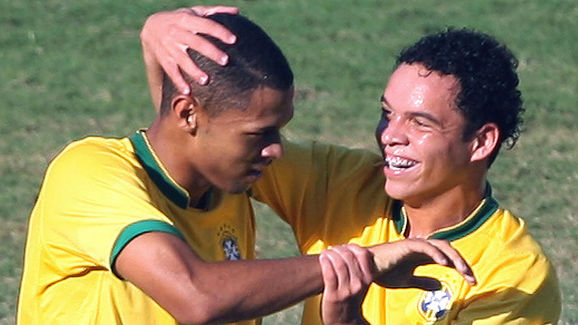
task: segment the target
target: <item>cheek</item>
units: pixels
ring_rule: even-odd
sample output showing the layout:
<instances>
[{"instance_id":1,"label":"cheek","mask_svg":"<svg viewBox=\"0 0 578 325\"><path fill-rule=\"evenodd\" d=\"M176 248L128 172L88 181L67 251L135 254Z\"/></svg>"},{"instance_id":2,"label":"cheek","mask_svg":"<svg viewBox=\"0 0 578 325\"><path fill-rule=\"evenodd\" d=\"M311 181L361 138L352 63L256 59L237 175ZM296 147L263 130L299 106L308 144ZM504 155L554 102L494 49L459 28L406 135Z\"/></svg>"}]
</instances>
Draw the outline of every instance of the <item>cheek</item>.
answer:
<instances>
[{"instance_id":1,"label":"cheek","mask_svg":"<svg viewBox=\"0 0 578 325\"><path fill-rule=\"evenodd\" d=\"M383 133L388 124L386 119L382 118L381 118L378 123L375 132L375 137L377 144L380 149L380 151L384 156L383 148L384 150L384 146L381 140L381 136Z\"/></svg>"},{"instance_id":2,"label":"cheek","mask_svg":"<svg viewBox=\"0 0 578 325\"><path fill-rule=\"evenodd\" d=\"M451 144L445 139L430 133L413 132L408 134L410 141L418 151L418 154L423 161L426 162L434 163L434 165L442 165L446 161L454 159L454 156Z\"/></svg>"},{"instance_id":3,"label":"cheek","mask_svg":"<svg viewBox=\"0 0 578 325\"><path fill-rule=\"evenodd\" d=\"M419 147L424 150L423 153L426 158L430 163L430 168L440 171L445 169L447 173L458 173L463 168L467 166L469 162L469 158L467 147L462 143L452 143L444 140L436 139L438 141L427 141L432 139L421 139L423 145Z\"/></svg>"}]
</instances>

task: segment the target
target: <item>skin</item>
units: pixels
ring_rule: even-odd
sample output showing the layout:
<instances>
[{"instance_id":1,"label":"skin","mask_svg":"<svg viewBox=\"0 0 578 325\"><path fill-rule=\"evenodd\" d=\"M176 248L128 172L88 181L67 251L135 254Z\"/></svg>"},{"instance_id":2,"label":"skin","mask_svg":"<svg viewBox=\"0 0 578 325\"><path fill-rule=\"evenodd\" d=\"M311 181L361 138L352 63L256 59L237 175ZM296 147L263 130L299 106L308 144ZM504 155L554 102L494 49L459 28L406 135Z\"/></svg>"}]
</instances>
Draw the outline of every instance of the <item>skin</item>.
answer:
<instances>
[{"instance_id":1,"label":"skin","mask_svg":"<svg viewBox=\"0 0 578 325\"><path fill-rule=\"evenodd\" d=\"M364 250L355 245L339 245L326 250L321 254L319 259L322 271L324 282L324 287L322 303L322 319L325 324L333 324L337 325L346 324L355 324L364 325L369 324L364 318L361 313L361 304L369 286L373 280L373 274L370 265L364 265L357 262L357 255L361 255L366 254Z\"/></svg>"},{"instance_id":2,"label":"skin","mask_svg":"<svg viewBox=\"0 0 578 325\"><path fill-rule=\"evenodd\" d=\"M455 99L460 85L453 76L430 71L420 64L402 64L393 73L382 97L383 120L379 125L384 126L379 138L386 164L383 170L386 180L385 191L390 197L403 201L409 220L409 238L424 238L439 229L457 224L466 218L482 199L485 190L489 156L496 146L499 134L497 126L492 123L484 124L469 140L462 137L466 122L464 116L455 105ZM396 160L410 161L408 168L394 168Z\"/></svg>"},{"instance_id":3,"label":"skin","mask_svg":"<svg viewBox=\"0 0 578 325\"><path fill-rule=\"evenodd\" d=\"M160 12L149 17L146 21L140 36L143 50L143 58L147 67L147 76L151 97L157 111L160 106L162 85L162 75L163 71L170 75L176 87L185 95L190 94L190 87L182 75L181 71L190 76L200 84L205 85L209 80L209 76L200 69L191 61L186 52L187 48L193 48L199 53L222 65L226 65L228 61L227 55L203 37L197 35L201 33L209 35L229 44L235 43L236 36L219 24L205 17L217 13L238 14L239 8L227 6L195 6L188 8L182 8L174 11Z\"/></svg>"},{"instance_id":4,"label":"skin","mask_svg":"<svg viewBox=\"0 0 578 325\"><path fill-rule=\"evenodd\" d=\"M283 153L279 131L293 117L293 89L281 91L263 87L253 92L247 109L229 109L212 117L208 114L207 109L194 98L186 95L179 95L172 101L173 113L165 117L158 116L147 133L153 147L171 175L195 198L202 196L210 187L214 186L230 193L241 193L259 178L264 168L274 160L280 158ZM171 127L178 124L177 128Z\"/></svg>"}]
</instances>

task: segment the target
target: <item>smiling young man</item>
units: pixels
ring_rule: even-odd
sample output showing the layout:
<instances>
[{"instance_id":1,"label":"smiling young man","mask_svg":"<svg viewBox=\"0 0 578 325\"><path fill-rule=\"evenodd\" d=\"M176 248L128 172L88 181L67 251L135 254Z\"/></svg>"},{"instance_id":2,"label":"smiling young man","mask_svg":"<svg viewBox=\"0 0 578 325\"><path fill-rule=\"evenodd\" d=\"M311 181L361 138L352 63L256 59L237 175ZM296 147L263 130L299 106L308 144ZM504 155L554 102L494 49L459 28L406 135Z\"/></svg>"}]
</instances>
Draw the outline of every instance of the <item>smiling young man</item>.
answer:
<instances>
[{"instance_id":1,"label":"smiling young man","mask_svg":"<svg viewBox=\"0 0 578 325\"><path fill-rule=\"evenodd\" d=\"M554 269L540 247L528 232L524 222L499 206L492 193L486 176L502 145L513 145L517 139L523 110L516 71L516 60L507 48L488 35L467 30L451 30L427 36L402 52L381 99L382 116L375 133L384 159L379 159L371 153L312 142L300 145L285 143L285 157L275 162L252 188L254 197L270 205L294 230L301 252L328 255L326 248L345 243L368 245L405 240L448 240L471 263L478 282L475 286L467 282L454 270L438 265L421 266L416 268L398 268L399 273L415 273L414 281L436 280L438 287L430 292L416 289L388 289L372 284L368 290L348 288L363 283L328 259L321 259L325 284L324 297L310 298L306 304L302 324L318 324L324 321L334 324L360 324L368 321L373 324L555 324L561 309L560 293ZM145 35L153 35L154 27L144 25ZM154 44L154 37L143 37L143 44ZM387 279L378 279L379 284L394 287ZM178 41L193 46L184 38ZM366 299L358 299L360 291ZM185 65L176 59L173 64Z\"/></svg>"},{"instance_id":2,"label":"smiling young man","mask_svg":"<svg viewBox=\"0 0 578 325\"><path fill-rule=\"evenodd\" d=\"M234 322L255 325L259 320L250 320L284 308L308 296L321 292L323 284L318 256L305 256L276 260L249 260L255 257L255 223L247 188L261 177L269 164L283 155L279 132L293 115L293 74L283 54L262 29L242 16L222 14L203 19L204 23L221 24L238 35L235 44L228 45L206 34L203 38L229 55L231 59L225 68L192 51L186 55L211 75L211 83L201 87L187 78L192 91L187 94L179 93L167 77L164 82L160 113L147 130L141 130L130 137L120 139L91 137L69 144L49 166L37 201L30 218L17 317L18 324L196 324ZM387 273L396 265L413 265L435 262L457 268L471 282L471 272L459 254L445 242L407 241L367 249L354 246L342 247L329 257L354 277L382 275L402 286L410 282L410 273Z\"/></svg>"},{"instance_id":3,"label":"smiling young man","mask_svg":"<svg viewBox=\"0 0 578 325\"><path fill-rule=\"evenodd\" d=\"M376 224L363 230L363 237L380 236L378 240L389 241L410 238L433 238L449 240L471 265L478 281L476 286L466 284L446 269L434 266L424 266L416 269L416 275L432 277L440 281L441 289L427 292L411 289L396 289L370 288L363 305L364 314L371 324L557 324L561 306L560 294L554 269L537 242L531 237L523 221L501 207L493 197L487 179L487 172L503 144L513 145L518 137L523 109L516 71L516 60L507 48L488 35L466 30L452 30L426 36L402 52L381 98L382 116L375 133L384 158L385 191L393 201L386 213L389 217L388 225ZM325 289L324 308L341 310L345 316L336 320L342 324L359 324L358 319L347 314L359 306L360 298ZM350 276L334 268L324 267L325 288ZM371 239L360 243L376 243Z\"/></svg>"}]
</instances>

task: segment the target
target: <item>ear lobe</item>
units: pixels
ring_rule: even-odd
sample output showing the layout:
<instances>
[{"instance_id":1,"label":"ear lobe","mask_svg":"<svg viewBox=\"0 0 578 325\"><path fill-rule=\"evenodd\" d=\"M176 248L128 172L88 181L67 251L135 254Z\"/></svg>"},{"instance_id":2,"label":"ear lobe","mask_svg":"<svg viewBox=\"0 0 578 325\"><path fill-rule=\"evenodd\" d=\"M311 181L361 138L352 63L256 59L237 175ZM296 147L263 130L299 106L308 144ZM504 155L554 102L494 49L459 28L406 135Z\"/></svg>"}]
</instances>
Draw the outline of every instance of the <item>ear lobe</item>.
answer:
<instances>
[{"instance_id":1,"label":"ear lobe","mask_svg":"<svg viewBox=\"0 0 578 325\"><path fill-rule=\"evenodd\" d=\"M480 128L476 133L472 142L472 150L471 161L481 161L489 158L492 153L496 148L498 144L500 133L498 126L494 123L487 123Z\"/></svg>"},{"instance_id":2,"label":"ear lobe","mask_svg":"<svg viewBox=\"0 0 578 325\"><path fill-rule=\"evenodd\" d=\"M189 129L189 132L193 134L196 133L197 127L197 115L196 111L194 111L189 114L186 119L187 125Z\"/></svg>"},{"instance_id":3,"label":"ear lobe","mask_svg":"<svg viewBox=\"0 0 578 325\"><path fill-rule=\"evenodd\" d=\"M178 126L186 132L192 134L196 133L197 127L197 114L199 110L199 102L195 97L191 97L186 95L179 95L174 98L172 102L172 108L178 120Z\"/></svg>"}]
</instances>

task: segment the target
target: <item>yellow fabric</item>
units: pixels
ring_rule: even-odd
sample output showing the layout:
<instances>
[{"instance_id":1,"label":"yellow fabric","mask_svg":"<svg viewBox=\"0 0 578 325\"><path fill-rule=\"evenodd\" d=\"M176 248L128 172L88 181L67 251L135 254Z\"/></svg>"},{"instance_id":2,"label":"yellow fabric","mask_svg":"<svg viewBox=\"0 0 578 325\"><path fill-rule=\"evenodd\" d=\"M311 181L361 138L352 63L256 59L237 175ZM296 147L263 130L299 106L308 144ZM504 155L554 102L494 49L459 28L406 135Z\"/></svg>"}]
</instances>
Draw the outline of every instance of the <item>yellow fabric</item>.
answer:
<instances>
[{"instance_id":1,"label":"yellow fabric","mask_svg":"<svg viewBox=\"0 0 578 325\"><path fill-rule=\"evenodd\" d=\"M23 274L19 300L17 322L22 325L45 324L155 324L176 324L175 320L152 300L133 285L116 277L110 268L111 253L116 240L126 227L147 220L158 220L176 228L195 251L205 260L224 260L226 256L223 245L228 243L230 259L235 257L235 247L243 258L254 258L254 217L248 195L222 195L222 199L209 211L180 207L161 191L137 158L130 139L109 139L92 137L69 144L49 166L36 204L30 218ZM256 324L257 320L238 324ZM236 241L237 247L230 246Z\"/></svg>"},{"instance_id":2,"label":"yellow fabric","mask_svg":"<svg viewBox=\"0 0 578 325\"><path fill-rule=\"evenodd\" d=\"M559 288L554 270L539 246L528 233L524 222L496 205L481 226L470 228L473 232L459 236L451 242L472 267L479 284L472 287L455 271L449 268L435 265L419 267L416 271L417 275L430 276L440 280L444 286L441 291L429 293L418 289L384 289L375 285L370 288L363 305L364 316L372 324L555 324L559 316L561 307ZM329 246L345 243L354 243L365 246L403 239L402 218L397 230L392 213L396 205L383 192L384 181L381 170L381 157L361 150L352 150L315 143L299 145L285 143L285 157L275 162L253 189L255 198L268 204L293 227L301 252L311 254L318 253ZM303 324L321 324L319 307L320 297L313 297L306 302ZM469 220L479 220L480 208L463 223L450 230L462 231Z\"/></svg>"}]
</instances>

